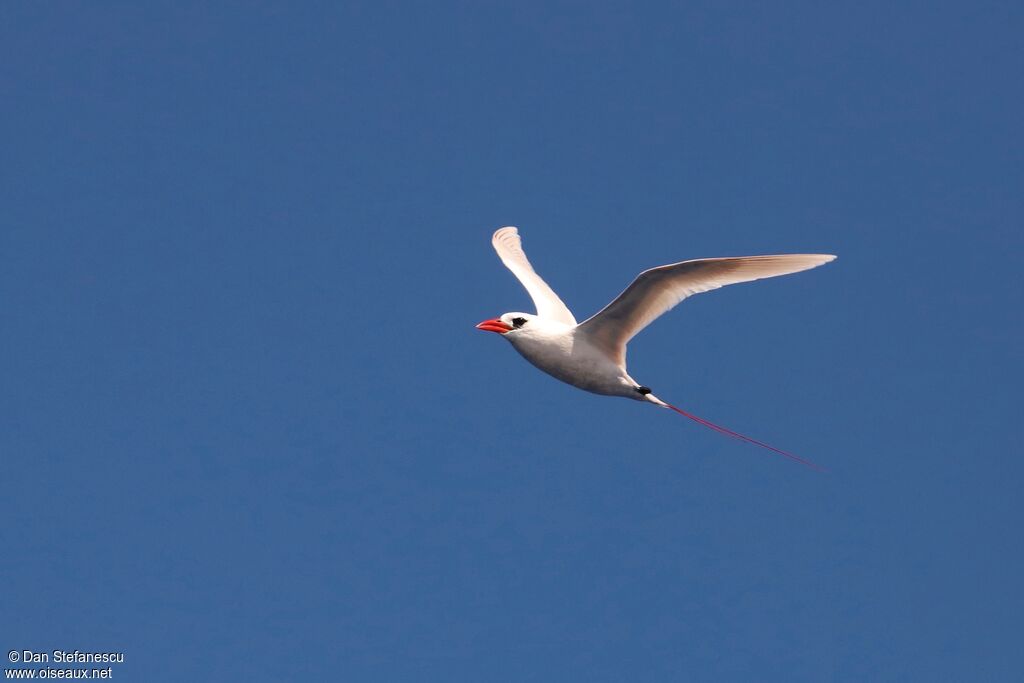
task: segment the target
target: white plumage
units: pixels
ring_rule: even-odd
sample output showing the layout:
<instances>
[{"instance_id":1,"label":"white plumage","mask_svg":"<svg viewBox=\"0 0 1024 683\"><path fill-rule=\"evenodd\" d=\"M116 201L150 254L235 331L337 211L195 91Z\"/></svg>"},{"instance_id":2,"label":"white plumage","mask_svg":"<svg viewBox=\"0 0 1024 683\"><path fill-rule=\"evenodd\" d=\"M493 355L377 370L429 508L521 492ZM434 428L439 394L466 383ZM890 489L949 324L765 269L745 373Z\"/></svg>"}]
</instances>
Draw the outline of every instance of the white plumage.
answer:
<instances>
[{"instance_id":1,"label":"white plumage","mask_svg":"<svg viewBox=\"0 0 1024 683\"><path fill-rule=\"evenodd\" d=\"M708 291L724 286L808 270L832 261L836 256L825 254L793 254L697 259L662 266L643 271L622 293L595 315L579 324L569 309L533 268L523 250L517 227L504 227L494 233L492 243L502 261L520 281L534 302L538 314L513 312L479 323L477 328L500 333L525 358L538 368L564 382L594 393L631 398L669 408L718 431L748 441L809 464L793 455L709 422L658 399L648 389L631 378L626 371L626 346L629 340L653 321L691 295Z\"/></svg>"}]
</instances>

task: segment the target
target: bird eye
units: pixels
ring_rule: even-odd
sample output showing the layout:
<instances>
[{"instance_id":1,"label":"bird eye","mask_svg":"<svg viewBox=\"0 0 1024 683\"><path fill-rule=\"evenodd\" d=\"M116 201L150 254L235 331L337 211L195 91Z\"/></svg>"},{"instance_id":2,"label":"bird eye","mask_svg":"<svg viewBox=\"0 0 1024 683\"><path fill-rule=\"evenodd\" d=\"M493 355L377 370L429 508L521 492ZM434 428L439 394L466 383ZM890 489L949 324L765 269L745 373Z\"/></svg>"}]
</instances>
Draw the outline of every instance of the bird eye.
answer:
<instances>
[{"instance_id":1,"label":"bird eye","mask_svg":"<svg viewBox=\"0 0 1024 683\"><path fill-rule=\"evenodd\" d=\"M524 318L520 317L512 318L512 323L514 328L518 328L525 324L528 321Z\"/></svg>"}]
</instances>

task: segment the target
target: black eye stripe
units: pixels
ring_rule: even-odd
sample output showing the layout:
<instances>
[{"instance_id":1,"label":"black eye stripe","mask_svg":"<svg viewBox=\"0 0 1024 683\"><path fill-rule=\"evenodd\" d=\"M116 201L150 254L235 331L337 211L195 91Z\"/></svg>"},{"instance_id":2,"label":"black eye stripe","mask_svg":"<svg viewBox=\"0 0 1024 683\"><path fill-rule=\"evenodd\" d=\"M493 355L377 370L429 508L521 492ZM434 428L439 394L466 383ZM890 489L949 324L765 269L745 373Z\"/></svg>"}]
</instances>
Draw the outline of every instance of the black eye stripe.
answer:
<instances>
[{"instance_id":1,"label":"black eye stripe","mask_svg":"<svg viewBox=\"0 0 1024 683\"><path fill-rule=\"evenodd\" d=\"M524 318L520 317L512 318L513 327L518 328L525 324L528 321Z\"/></svg>"}]
</instances>

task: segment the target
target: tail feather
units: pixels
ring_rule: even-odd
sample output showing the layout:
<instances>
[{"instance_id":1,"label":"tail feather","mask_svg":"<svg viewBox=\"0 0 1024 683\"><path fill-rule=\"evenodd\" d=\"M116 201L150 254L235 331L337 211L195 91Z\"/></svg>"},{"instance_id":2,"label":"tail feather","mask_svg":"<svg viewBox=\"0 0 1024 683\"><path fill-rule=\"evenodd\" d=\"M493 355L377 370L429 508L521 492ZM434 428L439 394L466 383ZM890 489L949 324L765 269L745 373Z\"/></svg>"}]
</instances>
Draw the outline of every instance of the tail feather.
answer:
<instances>
[{"instance_id":1,"label":"tail feather","mask_svg":"<svg viewBox=\"0 0 1024 683\"><path fill-rule=\"evenodd\" d=\"M670 404L659 399L652 394L646 394L645 399L657 405L670 409L683 416L720 433L764 448L816 470L824 472L823 468L810 461L765 443L713 423Z\"/></svg>"}]
</instances>

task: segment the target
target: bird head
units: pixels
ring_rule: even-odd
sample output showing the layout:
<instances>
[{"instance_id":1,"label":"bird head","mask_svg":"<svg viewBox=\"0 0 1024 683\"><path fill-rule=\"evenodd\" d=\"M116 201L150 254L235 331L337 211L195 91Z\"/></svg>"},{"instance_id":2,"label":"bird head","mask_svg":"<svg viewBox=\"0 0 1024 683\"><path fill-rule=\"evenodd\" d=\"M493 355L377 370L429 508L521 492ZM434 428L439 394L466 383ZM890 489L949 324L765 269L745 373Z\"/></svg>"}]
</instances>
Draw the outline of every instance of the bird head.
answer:
<instances>
[{"instance_id":1,"label":"bird head","mask_svg":"<svg viewBox=\"0 0 1024 683\"><path fill-rule=\"evenodd\" d=\"M494 332L504 335L511 332L513 333L529 325L536 317L535 315L519 312L510 312L503 314L497 318L485 320L476 325L477 329Z\"/></svg>"}]
</instances>

